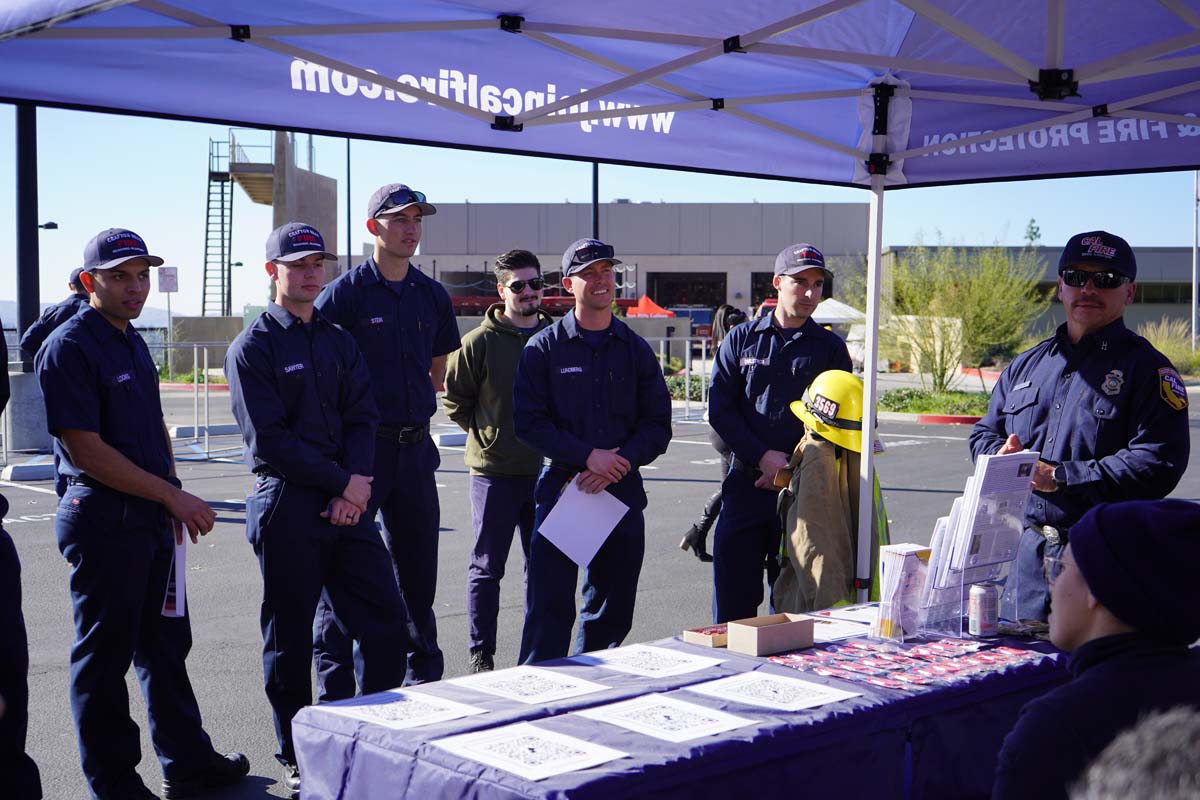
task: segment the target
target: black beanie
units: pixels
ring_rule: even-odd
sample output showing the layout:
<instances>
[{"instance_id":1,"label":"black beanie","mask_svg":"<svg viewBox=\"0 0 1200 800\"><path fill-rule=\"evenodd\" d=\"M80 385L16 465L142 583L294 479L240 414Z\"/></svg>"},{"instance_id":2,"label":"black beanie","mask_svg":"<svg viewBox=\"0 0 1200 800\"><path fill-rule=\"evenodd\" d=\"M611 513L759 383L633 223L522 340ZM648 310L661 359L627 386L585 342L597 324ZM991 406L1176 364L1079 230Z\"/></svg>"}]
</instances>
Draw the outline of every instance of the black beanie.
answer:
<instances>
[{"instance_id":1,"label":"black beanie","mask_svg":"<svg viewBox=\"0 0 1200 800\"><path fill-rule=\"evenodd\" d=\"M1200 638L1200 581L1195 580L1194 571L1200 560L1200 504L1174 499L1101 504L1089 510L1068 532L1071 551L1092 595L1119 619L1143 633L1165 641L1190 644Z\"/></svg>"}]
</instances>

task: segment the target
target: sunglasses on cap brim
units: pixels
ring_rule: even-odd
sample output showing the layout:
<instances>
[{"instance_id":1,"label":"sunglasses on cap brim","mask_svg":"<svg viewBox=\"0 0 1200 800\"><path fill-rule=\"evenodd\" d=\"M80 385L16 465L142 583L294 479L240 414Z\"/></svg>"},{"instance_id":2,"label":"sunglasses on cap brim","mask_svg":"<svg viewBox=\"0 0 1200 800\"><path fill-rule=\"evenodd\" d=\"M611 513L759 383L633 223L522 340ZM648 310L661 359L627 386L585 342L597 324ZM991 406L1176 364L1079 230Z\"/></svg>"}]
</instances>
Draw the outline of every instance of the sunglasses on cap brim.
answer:
<instances>
[{"instance_id":1,"label":"sunglasses on cap brim","mask_svg":"<svg viewBox=\"0 0 1200 800\"><path fill-rule=\"evenodd\" d=\"M388 195L388 204L383 210L415 203L427 203L426 195L422 192L405 188L393 192Z\"/></svg>"},{"instance_id":2,"label":"sunglasses on cap brim","mask_svg":"<svg viewBox=\"0 0 1200 800\"><path fill-rule=\"evenodd\" d=\"M1112 271L1089 271L1073 269L1065 269L1060 272L1060 277L1066 285L1075 288L1083 288L1090 279L1095 289L1113 289L1132 281L1128 276Z\"/></svg>"},{"instance_id":3,"label":"sunglasses on cap brim","mask_svg":"<svg viewBox=\"0 0 1200 800\"><path fill-rule=\"evenodd\" d=\"M571 266L575 266L588 263L599 260L613 260L615 257L615 250L611 245L595 244L577 249L573 254L571 260Z\"/></svg>"}]
</instances>

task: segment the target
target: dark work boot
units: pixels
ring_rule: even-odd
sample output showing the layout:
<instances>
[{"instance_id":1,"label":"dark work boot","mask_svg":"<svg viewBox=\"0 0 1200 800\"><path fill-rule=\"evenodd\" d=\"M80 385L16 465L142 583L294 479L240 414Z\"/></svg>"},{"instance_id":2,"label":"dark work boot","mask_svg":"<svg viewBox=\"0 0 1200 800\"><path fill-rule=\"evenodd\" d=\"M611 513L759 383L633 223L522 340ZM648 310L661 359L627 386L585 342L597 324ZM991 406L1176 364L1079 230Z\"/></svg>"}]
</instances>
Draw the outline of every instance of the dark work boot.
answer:
<instances>
[{"instance_id":1,"label":"dark work boot","mask_svg":"<svg viewBox=\"0 0 1200 800\"><path fill-rule=\"evenodd\" d=\"M719 514L722 504L722 491L717 491L708 499L700 520L687 531L680 543L680 549L686 551L690 549L700 561L707 563L713 560L707 549L707 540L710 530Z\"/></svg>"},{"instance_id":2,"label":"dark work boot","mask_svg":"<svg viewBox=\"0 0 1200 800\"><path fill-rule=\"evenodd\" d=\"M472 673L477 673L490 671L494 671L494 660L492 655L481 649L471 649L470 668Z\"/></svg>"}]
</instances>

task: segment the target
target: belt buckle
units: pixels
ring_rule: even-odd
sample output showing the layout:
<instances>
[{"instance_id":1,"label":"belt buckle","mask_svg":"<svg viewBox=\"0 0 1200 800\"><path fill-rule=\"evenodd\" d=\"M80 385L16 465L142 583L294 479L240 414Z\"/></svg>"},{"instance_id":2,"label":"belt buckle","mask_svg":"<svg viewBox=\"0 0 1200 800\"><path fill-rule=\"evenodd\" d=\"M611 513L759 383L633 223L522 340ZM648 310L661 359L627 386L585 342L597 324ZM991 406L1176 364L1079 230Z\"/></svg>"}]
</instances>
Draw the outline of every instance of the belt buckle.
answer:
<instances>
[{"instance_id":1,"label":"belt buckle","mask_svg":"<svg viewBox=\"0 0 1200 800\"><path fill-rule=\"evenodd\" d=\"M1044 525L1040 527L1039 531L1048 543L1056 546L1062 544L1062 537L1059 531L1055 526Z\"/></svg>"}]
</instances>

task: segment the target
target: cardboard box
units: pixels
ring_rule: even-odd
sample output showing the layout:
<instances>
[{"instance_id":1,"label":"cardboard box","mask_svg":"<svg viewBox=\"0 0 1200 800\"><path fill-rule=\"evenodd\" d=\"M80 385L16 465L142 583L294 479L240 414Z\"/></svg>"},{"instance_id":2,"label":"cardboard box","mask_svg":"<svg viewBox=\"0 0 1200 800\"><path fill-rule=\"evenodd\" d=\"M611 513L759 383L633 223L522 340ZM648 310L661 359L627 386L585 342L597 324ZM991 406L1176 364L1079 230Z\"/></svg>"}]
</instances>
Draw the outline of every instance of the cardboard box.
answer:
<instances>
[{"instance_id":1,"label":"cardboard box","mask_svg":"<svg viewBox=\"0 0 1200 800\"><path fill-rule=\"evenodd\" d=\"M726 646L728 637L727 632L728 628L727 624L720 624L685 630L683 632L683 640L687 643L702 646L717 648Z\"/></svg>"},{"instance_id":2,"label":"cardboard box","mask_svg":"<svg viewBox=\"0 0 1200 800\"><path fill-rule=\"evenodd\" d=\"M814 640L814 620L799 614L780 613L728 622L728 650L755 656L769 655L781 652L811 647Z\"/></svg>"}]
</instances>

